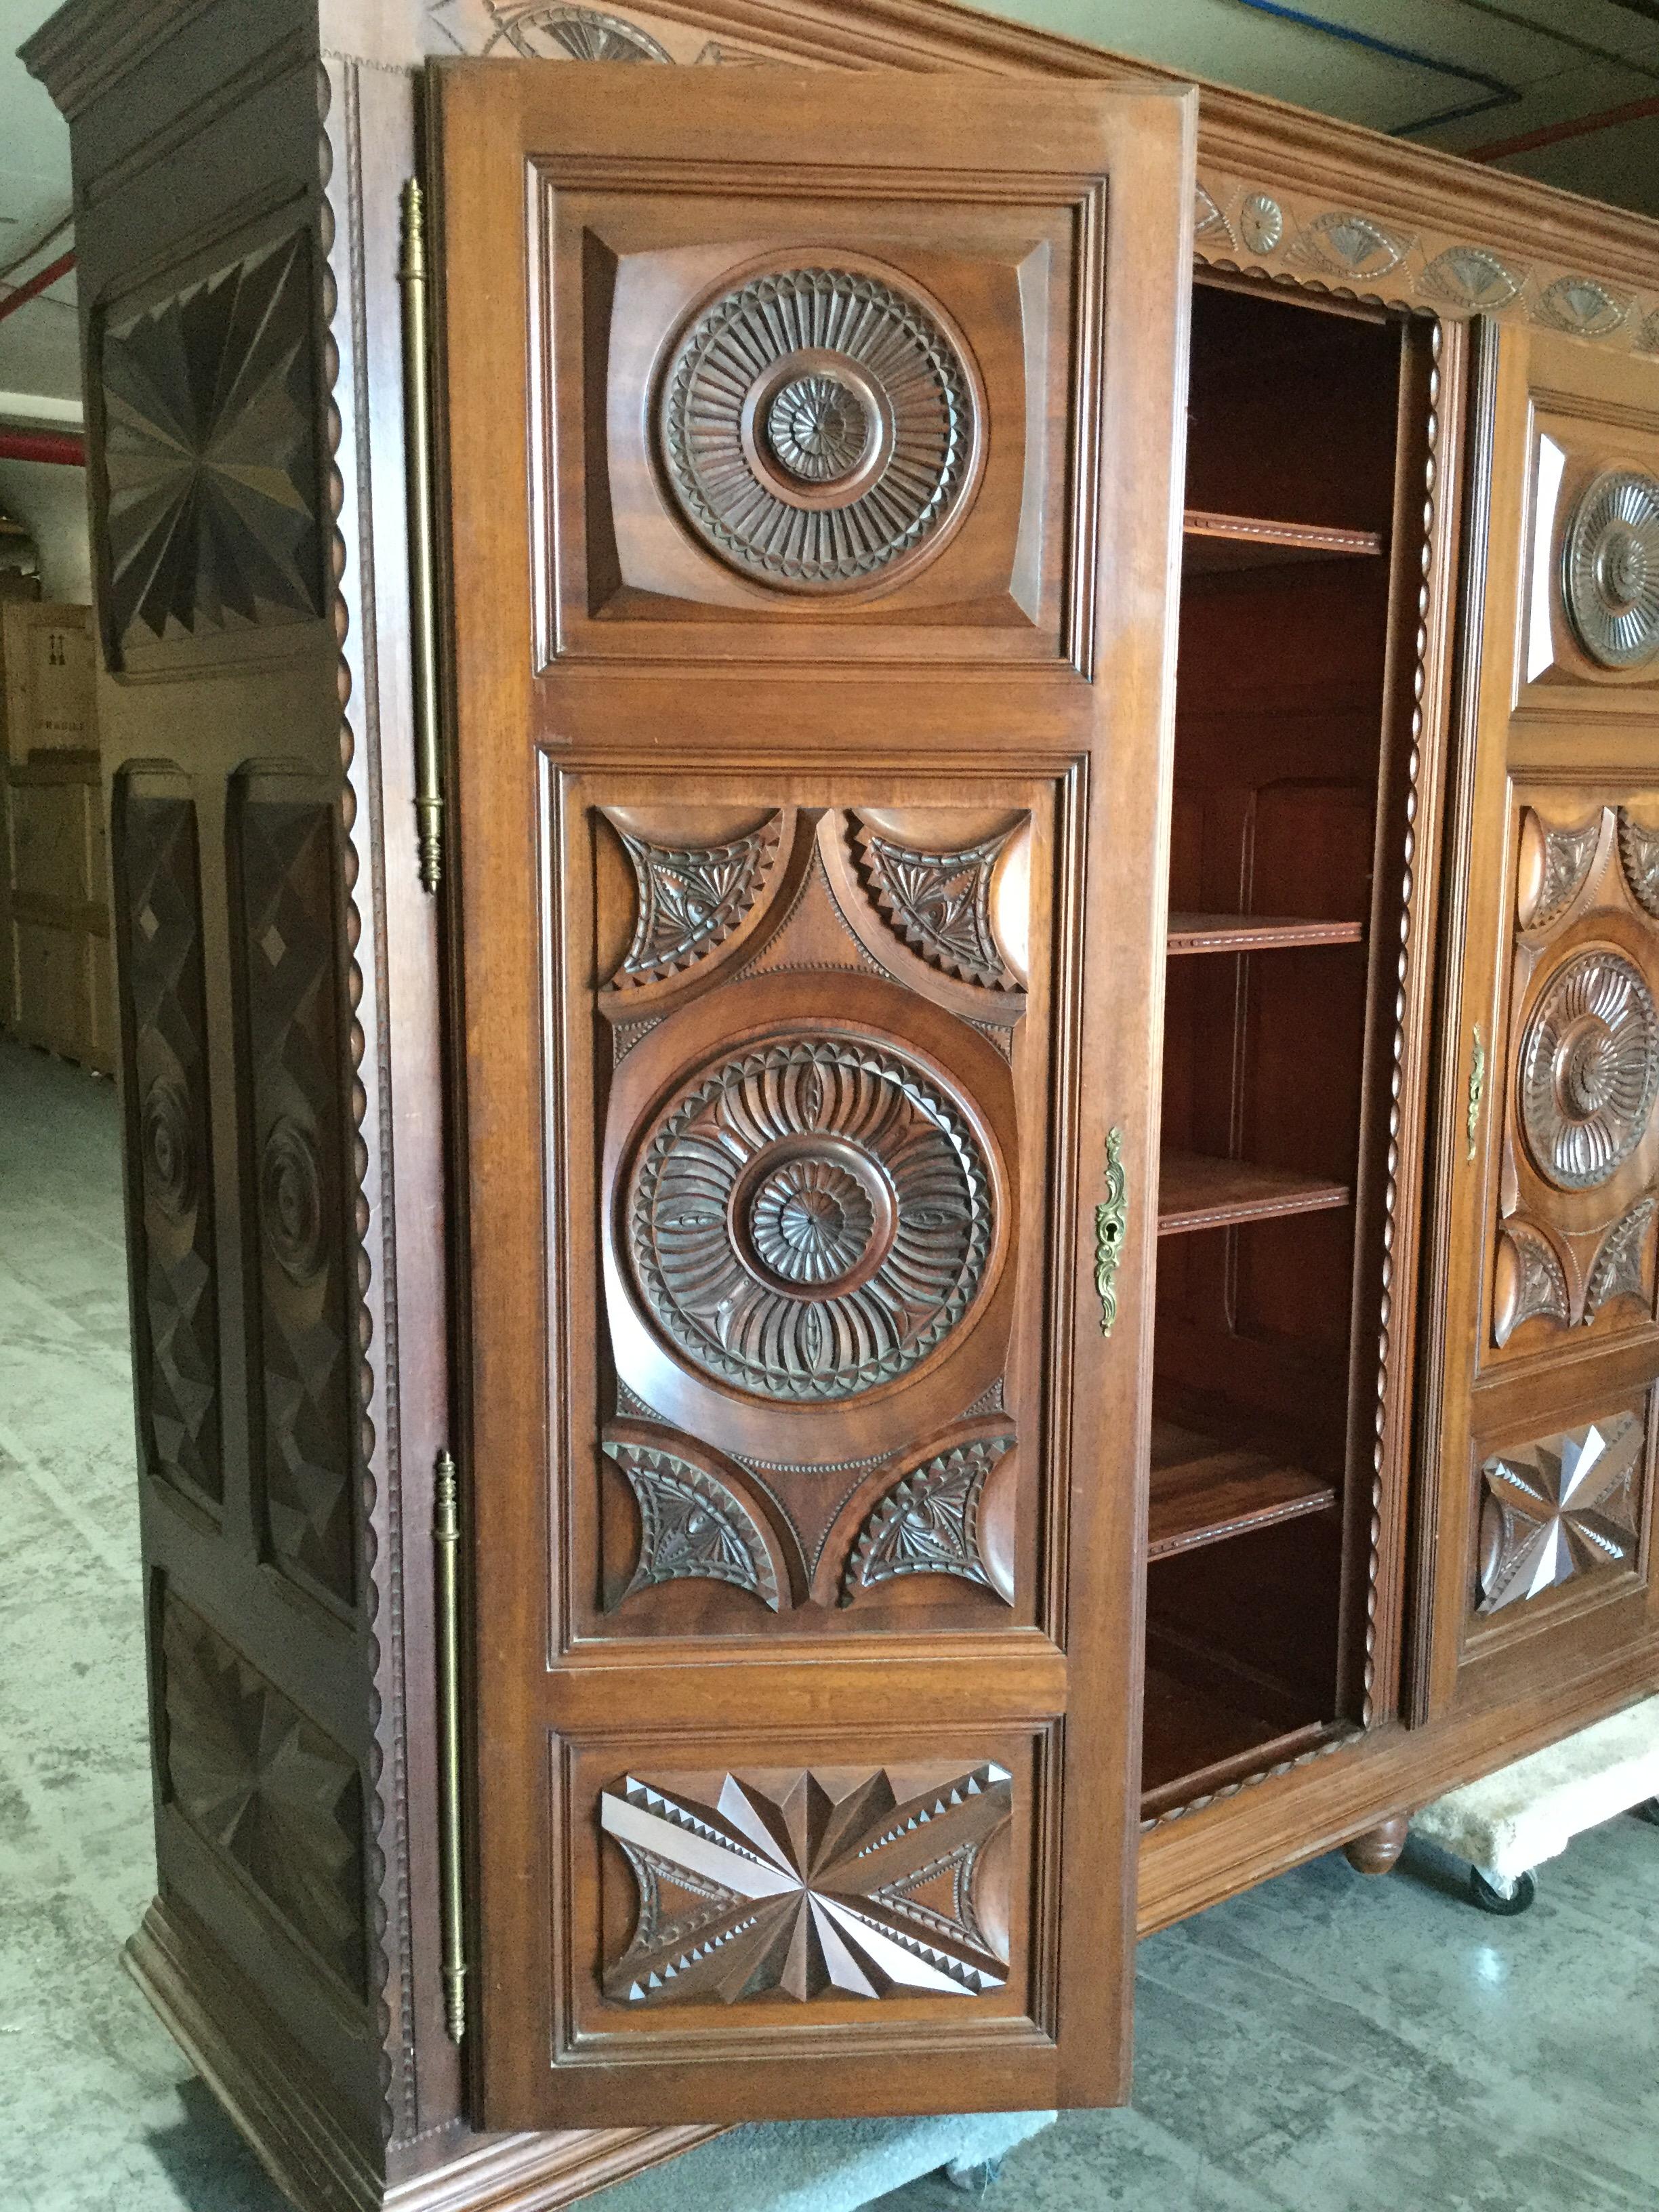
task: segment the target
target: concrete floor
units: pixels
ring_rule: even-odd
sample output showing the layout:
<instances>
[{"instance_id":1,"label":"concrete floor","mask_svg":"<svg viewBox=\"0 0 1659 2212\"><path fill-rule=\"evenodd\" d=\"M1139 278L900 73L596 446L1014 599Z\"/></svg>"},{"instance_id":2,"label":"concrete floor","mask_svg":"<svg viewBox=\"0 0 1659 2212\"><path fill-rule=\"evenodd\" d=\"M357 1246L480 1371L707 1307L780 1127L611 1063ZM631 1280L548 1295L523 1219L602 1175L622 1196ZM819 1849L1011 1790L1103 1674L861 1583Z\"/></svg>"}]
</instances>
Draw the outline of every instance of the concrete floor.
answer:
<instances>
[{"instance_id":1,"label":"concrete floor","mask_svg":"<svg viewBox=\"0 0 1659 2212\"><path fill-rule=\"evenodd\" d=\"M1139 1961L1136 2104L1130 2113L1075 2114L1012 2154L987 2212L1570 2212L1659 2206L1659 1830L1623 1818L1583 1838L1544 1875L1534 1912L1513 1922L1481 1917L1460 1900L1449 1864L1416 1847L1394 1878L1364 1883L1335 1857L1310 1865L1147 1942ZM115 1104L111 1086L0 1039L0 2207L6 2212L280 2212L280 2200L117 1965L116 1952L148 1899L151 1868ZM961 2212L962 2195L929 2179L884 2199L885 2212Z\"/></svg>"}]
</instances>

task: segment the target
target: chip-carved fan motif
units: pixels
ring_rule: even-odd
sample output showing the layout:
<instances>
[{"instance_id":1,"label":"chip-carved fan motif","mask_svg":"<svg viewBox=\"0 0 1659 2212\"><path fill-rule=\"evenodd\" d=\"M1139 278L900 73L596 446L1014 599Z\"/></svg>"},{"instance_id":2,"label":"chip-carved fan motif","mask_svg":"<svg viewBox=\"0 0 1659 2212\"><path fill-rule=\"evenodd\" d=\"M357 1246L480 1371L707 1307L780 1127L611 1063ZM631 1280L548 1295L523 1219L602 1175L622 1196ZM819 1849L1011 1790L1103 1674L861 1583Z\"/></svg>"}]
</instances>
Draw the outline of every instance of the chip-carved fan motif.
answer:
<instances>
[{"instance_id":1,"label":"chip-carved fan motif","mask_svg":"<svg viewBox=\"0 0 1659 2212\"><path fill-rule=\"evenodd\" d=\"M1353 212L1338 210L1322 215L1306 226L1289 248L1291 257L1331 274L1376 277L1389 272L1401 261L1414 242L1410 237L1398 236L1370 218Z\"/></svg>"},{"instance_id":2,"label":"chip-carved fan motif","mask_svg":"<svg viewBox=\"0 0 1659 2212\"><path fill-rule=\"evenodd\" d=\"M1633 820L1627 811L1620 808L1618 819L1618 841L1621 863L1631 895L1650 916L1659 921L1659 830L1649 828Z\"/></svg>"},{"instance_id":3,"label":"chip-carved fan motif","mask_svg":"<svg viewBox=\"0 0 1659 2212\"><path fill-rule=\"evenodd\" d=\"M605 1995L623 2004L700 2001L730 2004L757 1997L878 1998L889 1995L982 1996L1006 1982L1006 1961L985 1937L971 1898L978 1855L1010 1813L1012 1779L1006 1768L986 1762L902 1802L885 1769L835 1795L810 1771L765 1781L726 1773L704 1799L699 1777L627 1778L601 1794L600 1824L624 1851L639 1890L640 1907L634 1938L605 1974Z\"/></svg>"},{"instance_id":4,"label":"chip-carved fan motif","mask_svg":"<svg viewBox=\"0 0 1659 2212\"><path fill-rule=\"evenodd\" d=\"M1641 1200L1615 1225L1605 1238L1590 1273L1586 1292L1583 1321L1592 1322L1603 1307L1615 1299L1626 1297L1645 1297L1644 1255L1647 1231L1659 1202L1649 1195Z\"/></svg>"},{"instance_id":5,"label":"chip-carved fan motif","mask_svg":"<svg viewBox=\"0 0 1659 2212\"><path fill-rule=\"evenodd\" d=\"M585 7L544 4L542 0L515 6L491 0L492 13L498 18L498 27L483 50L487 53L503 45L526 59L563 58L583 61L670 63L672 58L660 43L636 26L618 16Z\"/></svg>"},{"instance_id":6,"label":"chip-carved fan motif","mask_svg":"<svg viewBox=\"0 0 1659 2212\"><path fill-rule=\"evenodd\" d=\"M300 234L212 274L161 303L105 328L100 356L111 629L115 641L167 638L314 617L322 606L319 431L311 272L305 235Z\"/></svg>"},{"instance_id":7,"label":"chip-carved fan motif","mask_svg":"<svg viewBox=\"0 0 1659 2212\"><path fill-rule=\"evenodd\" d=\"M988 1589L995 1588L979 1547L978 1521L981 1499L989 1473L1014 1442L1012 1436L973 1441L931 1459L901 1479L870 1512L848 1561L840 1603L851 1604L858 1591L887 1581L921 1574L952 1576Z\"/></svg>"},{"instance_id":8,"label":"chip-carved fan motif","mask_svg":"<svg viewBox=\"0 0 1659 2212\"><path fill-rule=\"evenodd\" d=\"M818 592L860 585L934 538L962 502L975 461L974 407L969 375L954 343L920 300L866 272L813 267L784 269L753 277L715 299L682 335L663 382L659 431L665 480L685 520L711 550L737 570L784 589Z\"/></svg>"},{"instance_id":9,"label":"chip-carved fan motif","mask_svg":"<svg viewBox=\"0 0 1659 2212\"><path fill-rule=\"evenodd\" d=\"M629 1182L626 1222L634 1275L646 1309L679 1350L705 1372L759 1396L781 1401L841 1400L896 1378L928 1356L963 1320L986 1279L994 1230L991 1171L967 1113L937 1079L895 1048L847 1036L789 1036L703 1071L661 1110L642 1140Z\"/></svg>"},{"instance_id":10,"label":"chip-carved fan motif","mask_svg":"<svg viewBox=\"0 0 1659 2212\"><path fill-rule=\"evenodd\" d=\"M234 1863L327 1966L355 1990L362 1989L366 1966L362 1796L360 1771L346 1750L321 1730L203 1619L169 1594L164 1608L161 1663L166 1796L204 1841Z\"/></svg>"},{"instance_id":11,"label":"chip-carved fan motif","mask_svg":"<svg viewBox=\"0 0 1659 2212\"><path fill-rule=\"evenodd\" d=\"M626 1477L641 1517L638 1564L623 1595L623 1601L640 1589L682 1579L708 1579L728 1583L760 1599L770 1610L778 1611L781 1601L777 1577L763 1537L748 1508L724 1483L671 1450L629 1440L606 1438L602 1448Z\"/></svg>"},{"instance_id":12,"label":"chip-carved fan motif","mask_svg":"<svg viewBox=\"0 0 1659 2212\"><path fill-rule=\"evenodd\" d=\"M991 889L996 864L1015 831L1012 829L970 847L944 852L924 851L900 845L860 823L854 830L854 842L863 873L877 905L904 940L933 965L969 981L1006 992L1021 988L1019 979L1007 966L998 946L991 921Z\"/></svg>"},{"instance_id":13,"label":"chip-carved fan motif","mask_svg":"<svg viewBox=\"0 0 1659 2212\"><path fill-rule=\"evenodd\" d=\"M1636 1549L1639 1522L1635 1486L1644 1432L1636 1415L1627 1413L1489 1457L1481 1469L1484 1489L1480 1523L1480 1612L1489 1613L1587 1574L1630 1561Z\"/></svg>"},{"instance_id":14,"label":"chip-carved fan motif","mask_svg":"<svg viewBox=\"0 0 1659 2212\"><path fill-rule=\"evenodd\" d=\"M1520 292L1524 278L1508 269L1498 256L1485 248L1462 244L1443 250L1425 268L1419 280L1419 290L1458 307L1491 313L1509 304Z\"/></svg>"},{"instance_id":15,"label":"chip-carved fan motif","mask_svg":"<svg viewBox=\"0 0 1659 2212\"><path fill-rule=\"evenodd\" d=\"M1519 1076L1521 1117L1529 1151L1541 1172L1561 1189L1591 1189L1607 1182L1642 1143L1659 1088L1659 1015L1645 980L1630 959L1612 947L1590 947L1570 956L1549 977L1537 1000L1522 1041Z\"/></svg>"},{"instance_id":16,"label":"chip-carved fan motif","mask_svg":"<svg viewBox=\"0 0 1659 2212\"><path fill-rule=\"evenodd\" d=\"M1533 310L1536 319L1555 328L1582 337L1607 337L1622 325L1629 311L1629 302L1622 301L1601 284L1586 276L1569 274L1557 278L1539 295Z\"/></svg>"},{"instance_id":17,"label":"chip-carved fan motif","mask_svg":"<svg viewBox=\"0 0 1659 2212\"><path fill-rule=\"evenodd\" d=\"M222 1497L217 1279L198 852L195 807L188 798L145 794L124 788L116 815L125 992L131 1012L129 1094L137 1099L138 1167L133 1227L135 1256L142 1283L136 1363L142 1431L149 1472L218 1503Z\"/></svg>"},{"instance_id":18,"label":"chip-carved fan motif","mask_svg":"<svg viewBox=\"0 0 1659 2212\"><path fill-rule=\"evenodd\" d=\"M726 939L753 908L778 857L781 819L775 815L749 835L723 843L674 847L649 842L618 828L617 833L632 866L636 885L636 916L633 938L611 987L620 988L661 979L690 965Z\"/></svg>"}]
</instances>

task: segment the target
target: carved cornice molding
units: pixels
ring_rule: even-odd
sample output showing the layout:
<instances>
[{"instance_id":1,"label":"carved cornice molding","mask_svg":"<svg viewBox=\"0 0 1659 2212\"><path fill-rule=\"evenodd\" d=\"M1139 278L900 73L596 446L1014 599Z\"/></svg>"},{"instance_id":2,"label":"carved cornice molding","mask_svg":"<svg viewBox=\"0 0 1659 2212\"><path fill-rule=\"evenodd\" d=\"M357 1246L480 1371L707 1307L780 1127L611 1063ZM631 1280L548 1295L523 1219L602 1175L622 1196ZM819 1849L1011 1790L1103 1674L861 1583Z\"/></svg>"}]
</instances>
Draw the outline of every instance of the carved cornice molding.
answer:
<instances>
[{"instance_id":1,"label":"carved cornice molding","mask_svg":"<svg viewBox=\"0 0 1659 2212\"><path fill-rule=\"evenodd\" d=\"M1659 349L1659 222L1509 173L1194 76L1105 52L1063 35L995 20L943 0L653 0L653 17L688 22L805 60L927 70L947 67L1090 78L1127 84L1199 84L1199 180L1234 230L1232 240L1199 241L1204 262L1261 270L1359 296L1459 314L1489 311L1570 329L1545 302L1561 279L1587 279L1615 295L1616 321L1578 334ZM1392 267L1368 273L1308 265L1295 250L1314 223L1358 218L1405 244ZM1522 275L1523 283L1503 305L1445 295L1423 281L1446 253L1472 249ZM1285 217L1281 234L1262 255L1240 249L1234 211L1257 192L1279 202Z\"/></svg>"},{"instance_id":2,"label":"carved cornice molding","mask_svg":"<svg viewBox=\"0 0 1659 2212\"><path fill-rule=\"evenodd\" d=\"M70 0L17 50L27 70L43 83L61 111L71 120L103 92L114 86L156 49L216 4L219 0Z\"/></svg>"}]
</instances>

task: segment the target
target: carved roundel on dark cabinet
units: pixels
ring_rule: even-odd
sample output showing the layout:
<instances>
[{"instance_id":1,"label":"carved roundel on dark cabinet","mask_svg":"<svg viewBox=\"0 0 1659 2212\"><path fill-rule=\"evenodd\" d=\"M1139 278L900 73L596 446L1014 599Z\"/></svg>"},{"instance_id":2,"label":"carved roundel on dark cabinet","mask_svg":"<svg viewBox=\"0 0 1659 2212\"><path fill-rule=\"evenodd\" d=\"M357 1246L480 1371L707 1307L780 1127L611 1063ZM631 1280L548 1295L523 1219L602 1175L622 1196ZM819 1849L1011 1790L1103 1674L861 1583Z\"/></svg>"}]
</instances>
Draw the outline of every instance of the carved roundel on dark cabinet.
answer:
<instances>
[{"instance_id":1,"label":"carved roundel on dark cabinet","mask_svg":"<svg viewBox=\"0 0 1659 2212\"><path fill-rule=\"evenodd\" d=\"M1568 522L1562 556L1562 593L1569 621L1577 641L1592 660L1606 669L1626 670L1641 667L1659 653L1659 480L1638 470L1619 469L1602 471L1586 487Z\"/></svg>"},{"instance_id":2,"label":"carved roundel on dark cabinet","mask_svg":"<svg viewBox=\"0 0 1659 2212\"><path fill-rule=\"evenodd\" d=\"M972 489L980 435L973 380L960 347L914 291L853 270L797 266L752 277L703 309L680 342L665 379L659 436L666 478L686 521L721 558L742 572L787 591L823 592L860 586L939 539Z\"/></svg>"},{"instance_id":3,"label":"carved roundel on dark cabinet","mask_svg":"<svg viewBox=\"0 0 1659 2212\"><path fill-rule=\"evenodd\" d=\"M216 1510L223 1497L218 1294L200 872L196 808L185 778L127 772L116 783L113 832L126 1091L136 1124L137 1176L133 1179L131 1243L135 1272L135 1370L141 1435L148 1471L184 1495Z\"/></svg>"},{"instance_id":4,"label":"carved roundel on dark cabinet","mask_svg":"<svg viewBox=\"0 0 1659 2212\"><path fill-rule=\"evenodd\" d=\"M241 1113L252 1194L252 1360L261 1407L254 1489L266 1554L288 1579L338 1608L356 1599L357 1336L345 1179L349 1141L340 1069L345 1060L337 806L310 795L306 779L271 774L239 781L231 803L243 1062Z\"/></svg>"}]
</instances>

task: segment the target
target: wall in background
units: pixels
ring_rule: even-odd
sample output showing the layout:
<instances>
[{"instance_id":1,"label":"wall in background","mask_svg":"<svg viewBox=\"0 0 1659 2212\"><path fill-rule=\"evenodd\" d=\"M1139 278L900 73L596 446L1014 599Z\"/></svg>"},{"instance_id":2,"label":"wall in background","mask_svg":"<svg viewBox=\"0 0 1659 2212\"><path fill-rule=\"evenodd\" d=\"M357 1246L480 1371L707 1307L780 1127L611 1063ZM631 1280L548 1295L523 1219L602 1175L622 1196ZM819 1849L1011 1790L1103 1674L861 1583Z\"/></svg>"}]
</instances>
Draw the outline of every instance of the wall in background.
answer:
<instances>
[{"instance_id":1,"label":"wall in background","mask_svg":"<svg viewBox=\"0 0 1659 2212\"><path fill-rule=\"evenodd\" d=\"M0 504L30 529L40 550L43 594L46 599L91 604L90 551L85 471L79 468L30 462L0 461Z\"/></svg>"}]
</instances>

